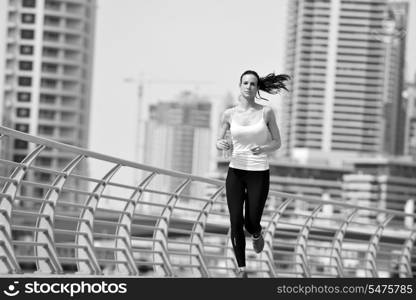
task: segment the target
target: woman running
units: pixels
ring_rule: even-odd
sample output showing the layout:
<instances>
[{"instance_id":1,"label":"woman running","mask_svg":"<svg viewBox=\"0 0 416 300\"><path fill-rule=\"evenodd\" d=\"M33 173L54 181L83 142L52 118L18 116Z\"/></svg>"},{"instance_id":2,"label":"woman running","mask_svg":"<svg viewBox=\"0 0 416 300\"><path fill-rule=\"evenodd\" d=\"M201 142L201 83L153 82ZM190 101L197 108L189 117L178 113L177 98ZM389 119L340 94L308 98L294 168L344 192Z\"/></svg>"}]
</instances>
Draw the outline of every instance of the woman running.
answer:
<instances>
[{"instance_id":1,"label":"woman running","mask_svg":"<svg viewBox=\"0 0 416 300\"><path fill-rule=\"evenodd\" d=\"M246 245L244 227L252 238L253 248L256 253L260 253L264 246L264 241L260 222L265 205L269 190L269 171L268 154L280 148L281 140L274 113L270 107L261 105L255 102L257 94L261 99L259 91L263 91L272 94L276 94L282 89L287 90L284 82L291 77L284 75L277 75L273 73L261 78L255 71L249 70L243 73L240 78L240 94L238 104L234 107L225 110L222 116L220 128L216 146L218 150L232 151L226 181L226 193L231 225L231 237L233 248L239 269L238 277L247 277L245 254ZM231 142L226 141L225 136L229 129L231 134Z\"/></svg>"}]
</instances>

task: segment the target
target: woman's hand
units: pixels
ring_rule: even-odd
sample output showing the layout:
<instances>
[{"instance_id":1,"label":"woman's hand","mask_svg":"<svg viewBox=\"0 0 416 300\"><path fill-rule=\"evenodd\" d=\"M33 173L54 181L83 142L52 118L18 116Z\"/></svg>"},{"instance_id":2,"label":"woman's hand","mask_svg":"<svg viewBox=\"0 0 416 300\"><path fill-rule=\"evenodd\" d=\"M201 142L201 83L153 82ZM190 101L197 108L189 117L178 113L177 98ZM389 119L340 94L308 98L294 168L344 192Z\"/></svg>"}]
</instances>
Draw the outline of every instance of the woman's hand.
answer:
<instances>
[{"instance_id":1,"label":"woman's hand","mask_svg":"<svg viewBox=\"0 0 416 300\"><path fill-rule=\"evenodd\" d=\"M250 150L254 155L258 155L264 153L265 153L265 149L261 146L255 145L254 146L250 148Z\"/></svg>"},{"instance_id":2,"label":"woman's hand","mask_svg":"<svg viewBox=\"0 0 416 300\"><path fill-rule=\"evenodd\" d=\"M231 148L231 144L225 139L218 139L216 143L216 145L217 149L222 150L230 150Z\"/></svg>"}]
</instances>

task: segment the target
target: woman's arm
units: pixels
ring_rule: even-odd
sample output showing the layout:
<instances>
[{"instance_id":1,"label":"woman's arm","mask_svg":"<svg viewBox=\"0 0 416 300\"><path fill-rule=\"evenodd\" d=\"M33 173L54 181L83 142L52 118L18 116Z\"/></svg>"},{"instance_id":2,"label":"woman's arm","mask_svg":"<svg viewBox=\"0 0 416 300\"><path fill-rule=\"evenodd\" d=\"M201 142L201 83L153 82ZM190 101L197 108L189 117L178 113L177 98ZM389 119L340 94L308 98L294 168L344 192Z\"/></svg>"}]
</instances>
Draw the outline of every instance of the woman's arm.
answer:
<instances>
[{"instance_id":1,"label":"woman's arm","mask_svg":"<svg viewBox=\"0 0 416 300\"><path fill-rule=\"evenodd\" d=\"M266 145L263 146L263 150L266 152L272 152L278 150L281 146L281 138L279 128L278 128L274 112L272 108L267 106L266 111L266 122L268 127L271 134L272 139L270 143Z\"/></svg>"},{"instance_id":2,"label":"woman's arm","mask_svg":"<svg viewBox=\"0 0 416 300\"><path fill-rule=\"evenodd\" d=\"M275 115L273 109L269 107L265 107L266 119L266 123L271 134L271 136L272 140L267 144L258 146L252 149L253 153L254 154L258 154L267 152L271 152L275 151L281 147L281 139L279 129L277 125Z\"/></svg>"},{"instance_id":3,"label":"woman's arm","mask_svg":"<svg viewBox=\"0 0 416 300\"><path fill-rule=\"evenodd\" d=\"M224 111L221 117L221 122L219 128L218 136L217 137L216 146L218 150L229 150L231 146L224 138L226 134L227 130L229 130L230 126L229 121L229 110L225 110L227 111Z\"/></svg>"}]
</instances>

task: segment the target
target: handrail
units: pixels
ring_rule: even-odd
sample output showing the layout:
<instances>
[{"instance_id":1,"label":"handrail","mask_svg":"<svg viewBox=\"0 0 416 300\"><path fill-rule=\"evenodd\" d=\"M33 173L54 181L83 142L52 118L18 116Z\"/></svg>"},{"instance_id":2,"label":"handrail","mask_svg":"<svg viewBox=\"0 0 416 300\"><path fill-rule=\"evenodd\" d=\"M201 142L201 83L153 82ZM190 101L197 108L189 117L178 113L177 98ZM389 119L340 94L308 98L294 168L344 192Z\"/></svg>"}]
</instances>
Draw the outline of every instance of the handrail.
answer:
<instances>
[{"instance_id":1,"label":"handrail","mask_svg":"<svg viewBox=\"0 0 416 300\"><path fill-rule=\"evenodd\" d=\"M199 181L217 185L224 185L223 181L211 178L194 175L172 170L159 168L126 160L92 151L40 137L33 136L25 133L2 126L0 126L0 133L5 136L10 136L37 144L42 144L47 147L70 151L74 153L97 159L135 168L142 170L154 172L160 174L183 178L189 178L195 181ZM403 216L415 217L416 214L406 213L398 211L378 208L372 208L348 203L344 203L343 206L350 208L357 208L363 210L367 210L381 213L392 214L399 216ZM324 204L328 204L339 205L339 202L331 200L325 200L321 198L301 195L296 195L296 199ZM271 189L270 188L270 193L277 196L284 197L293 197L293 194L286 193Z\"/></svg>"},{"instance_id":2,"label":"handrail","mask_svg":"<svg viewBox=\"0 0 416 300\"><path fill-rule=\"evenodd\" d=\"M10 153L0 152L0 276L11 273L36 274L55 273L59 276L75 274L98 276L112 275L133 276L176 276L221 277L235 276L236 266L229 237L229 220L223 181L150 166L125 160L20 132L0 125L1 149L11 149L13 139L25 140L29 145L27 151L19 149L19 153L27 157L21 162L13 162ZM411 277L416 275L414 263L416 255L411 243L415 240L416 228L404 224L404 218L416 218L416 214L386 209L368 207L313 197L284 193L271 189L262 221L266 243L264 252L257 256L247 242L247 266L252 276L268 277L281 276L291 277L328 276L348 277L371 276L392 276ZM102 164L107 173L93 178L85 167L92 162ZM128 168L139 172L134 177L135 184L131 184L119 177ZM53 148L52 165L48 167L42 165L42 158L48 155L48 148ZM57 166L59 156L69 160L65 167ZM322 208L329 205L337 209L328 216Z\"/></svg>"},{"instance_id":3,"label":"handrail","mask_svg":"<svg viewBox=\"0 0 416 300\"><path fill-rule=\"evenodd\" d=\"M111 162L113 163L131 167L142 170L154 172L161 174L184 178L192 178L192 180L195 180L213 184L223 184L220 180L213 179L189 174L181 172L164 169L150 166L143 164L126 160L80 148L75 146L69 145L44 138L34 136L2 126L0 126L0 131L3 135L8 136L12 136L18 139L24 140L36 144L41 144L47 147L51 147L57 149L71 152L77 154L83 155L87 157L91 157L100 160Z\"/></svg>"}]
</instances>

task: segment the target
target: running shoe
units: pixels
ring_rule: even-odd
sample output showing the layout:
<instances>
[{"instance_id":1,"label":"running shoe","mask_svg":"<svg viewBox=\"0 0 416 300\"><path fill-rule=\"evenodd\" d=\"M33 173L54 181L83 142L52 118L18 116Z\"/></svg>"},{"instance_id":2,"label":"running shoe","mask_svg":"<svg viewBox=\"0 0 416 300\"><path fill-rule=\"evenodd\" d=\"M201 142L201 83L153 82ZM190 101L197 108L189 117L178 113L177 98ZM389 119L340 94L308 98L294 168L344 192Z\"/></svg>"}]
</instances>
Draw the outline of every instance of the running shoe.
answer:
<instances>
[{"instance_id":1,"label":"running shoe","mask_svg":"<svg viewBox=\"0 0 416 300\"><path fill-rule=\"evenodd\" d=\"M254 234L252 237L253 248L256 253L261 253L264 247L264 239L262 235L262 233L259 233L261 234L257 237L254 237Z\"/></svg>"},{"instance_id":2,"label":"running shoe","mask_svg":"<svg viewBox=\"0 0 416 300\"><path fill-rule=\"evenodd\" d=\"M248 278L248 274L247 271L243 270L238 270L236 274L236 278Z\"/></svg>"}]
</instances>

